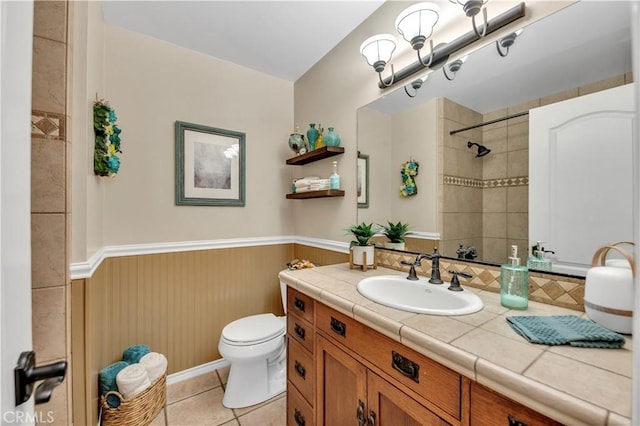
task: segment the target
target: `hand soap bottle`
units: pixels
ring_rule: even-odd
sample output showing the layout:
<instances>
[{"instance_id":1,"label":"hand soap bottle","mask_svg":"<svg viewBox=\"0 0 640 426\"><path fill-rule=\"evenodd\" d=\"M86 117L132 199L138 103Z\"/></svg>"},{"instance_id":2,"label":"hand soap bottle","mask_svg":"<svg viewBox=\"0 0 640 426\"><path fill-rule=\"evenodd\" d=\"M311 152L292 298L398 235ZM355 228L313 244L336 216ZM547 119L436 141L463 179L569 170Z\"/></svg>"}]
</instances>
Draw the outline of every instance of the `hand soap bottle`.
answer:
<instances>
[{"instance_id":1,"label":"hand soap bottle","mask_svg":"<svg viewBox=\"0 0 640 426\"><path fill-rule=\"evenodd\" d=\"M517 245L511 246L511 255L509 258L509 263L501 266L501 286L500 297L501 305L509 309L526 310L528 306L529 291L528 284L528 270L526 266L520 265L520 260L517 256Z\"/></svg>"},{"instance_id":2,"label":"hand soap bottle","mask_svg":"<svg viewBox=\"0 0 640 426\"><path fill-rule=\"evenodd\" d=\"M544 247L541 246L542 242L538 241L537 240L536 245L532 246L532 252L531 256L527 259L527 265L528 269L531 269L547 271L551 271L552 268L551 259L545 258L545 252L555 253L551 251L545 251Z\"/></svg>"}]
</instances>

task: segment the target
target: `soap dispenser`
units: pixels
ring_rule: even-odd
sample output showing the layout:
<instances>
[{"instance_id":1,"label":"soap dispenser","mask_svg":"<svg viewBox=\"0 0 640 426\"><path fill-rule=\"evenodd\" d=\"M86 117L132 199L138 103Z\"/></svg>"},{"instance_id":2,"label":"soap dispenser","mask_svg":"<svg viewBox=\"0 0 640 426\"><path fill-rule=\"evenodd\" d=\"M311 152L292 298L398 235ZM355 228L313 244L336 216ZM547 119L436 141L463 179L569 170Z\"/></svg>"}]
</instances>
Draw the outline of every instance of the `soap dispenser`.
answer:
<instances>
[{"instance_id":1,"label":"soap dispenser","mask_svg":"<svg viewBox=\"0 0 640 426\"><path fill-rule=\"evenodd\" d=\"M511 255L507 264L501 266L501 286L500 297L501 305L509 309L526 310L528 306L529 291L528 284L528 270L526 266L520 265L520 260L517 253L518 247L515 245L511 245Z\"/></svg>"},{"instance_id":2,"label":"soap dispenser","mask_svg":"<svg viewBox=\"0 0 640 426\"><path fill-rule=\"evenodd\" d=\"M554 253L556 252L546 250L541 246L542 242L538 240L532 248L532 252L527 261L527 265L528 269L533 269L537 270L550 271L552 270L552 264L551 259L545 258L545 253Z\"/></svg>"}]
</instances>

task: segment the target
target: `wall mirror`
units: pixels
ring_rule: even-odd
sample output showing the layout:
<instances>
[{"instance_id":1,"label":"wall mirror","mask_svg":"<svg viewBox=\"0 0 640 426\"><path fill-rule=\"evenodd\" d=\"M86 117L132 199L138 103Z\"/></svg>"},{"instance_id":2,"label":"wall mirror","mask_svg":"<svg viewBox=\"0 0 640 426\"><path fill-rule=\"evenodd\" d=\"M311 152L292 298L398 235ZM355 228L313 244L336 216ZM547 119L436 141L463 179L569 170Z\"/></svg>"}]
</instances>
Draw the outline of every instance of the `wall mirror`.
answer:
<instances>
[{"instance_id":1,"label":"wall mirror","mask_svg":"<svg viewBox=\"0 0 640 426\"><path fill-rule=\"evenodd\" d=\"M528 110L610 87L621 86L631 81L631 33L628 2L584 1L572 4L545 18L524 27L505 56L499 55L495 42L473 52L455 74L448 72L449 80L442 69L427 71L428 77L419 90L413 91L411 81L423 76L417 74L404 81L408 90L401 86L358 110L358 151L370 157L369 206L358 208L358 220L380 224L401 221L409 224L416 240L437 239L440 252L446 257L461 257L471 246L477 253L475 260L498 264L506 262L510 246L516 244L523 264L536 237L528 234L529 224L529 123ZM400 193L402 164L412 159L421 165L416 180L419 192L415 196L403 197ZM520 116L467 130L461 129L525 112ZM468 142L479 143L492 151L478 158L478 145L468 146ZM408 241L407 251L423 251L415 246ZM553 251L553 242L548 242L546 248ZM486 191L501 186L503 191Z\"/></svg>"}]
</instances>

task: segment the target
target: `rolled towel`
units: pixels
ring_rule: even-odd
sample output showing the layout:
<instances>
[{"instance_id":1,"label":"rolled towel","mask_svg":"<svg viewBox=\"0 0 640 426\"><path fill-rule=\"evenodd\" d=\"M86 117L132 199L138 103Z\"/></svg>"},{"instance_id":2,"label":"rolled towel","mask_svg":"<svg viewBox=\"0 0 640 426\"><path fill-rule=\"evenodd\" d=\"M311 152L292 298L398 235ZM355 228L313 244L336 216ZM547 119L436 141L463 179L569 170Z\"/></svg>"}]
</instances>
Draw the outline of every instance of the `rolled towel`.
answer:
<instances>
[{"instance_id":1,"label":"rolled towel","mask_svg":"<svg viewBox=\"0 0 640 426\"><path fill-rule=\"evenodd\" d=\"M108 366L102 369L99 374L100 391L100 395L103 395L111 391L118 391L116 380L116 377L118 373L129 365L129 364L123 361L119 361ZM120 405L120 398L112 394L107 396L107 402L110 407L115 408Z\"/></svg>"},{"instance_id":2,"label":"rolled towel","mask_svg":"<svg viewBox=\"0 0 640 426\"><path fill-rule=\"evenodd\" d=\"M122 360L130 364L134 364L139 362L142 357L150 352L149 346L141 344L139 345L132 346L124 350Z\"/></svg>"},{"instance_id":3,"label":"rolled towel","mask_svg":"<svg viewBox=\"0 0 640 426\"><path fill-rule=\"evenodd\" d=\"M149 379L151 383L153 383L164 374L167 368L168 362L166 358L162 353L151 352L140 359L140 364L146 368Z\"/></svg>"},{"instance_id":4,"label":"rolled towel","mask_svg":"<svg viewBox=\"0 0 640 426\"><path fill-rule=\"evenodd\" d=\"M125 399L130 399L151 386L151 384L146 370L144 366L138 363L127 366L117 374L116 379L118 389Z\"/></svg>"}]
</instances>

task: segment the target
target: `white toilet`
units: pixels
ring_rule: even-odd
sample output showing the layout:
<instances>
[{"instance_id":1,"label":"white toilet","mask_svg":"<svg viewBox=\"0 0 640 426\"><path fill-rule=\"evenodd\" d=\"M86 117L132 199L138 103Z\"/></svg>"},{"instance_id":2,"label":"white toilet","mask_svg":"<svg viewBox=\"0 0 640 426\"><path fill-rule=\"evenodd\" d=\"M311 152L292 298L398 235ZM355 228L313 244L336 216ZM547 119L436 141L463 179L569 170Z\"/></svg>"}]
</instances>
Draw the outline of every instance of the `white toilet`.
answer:
<instances>
[{"instance_id":1,"label":"white toilet","mask_svg":"<svg viewBox=\"0 0 640 426\"><path fill-rule=\"evenodd\" d=\"M286 391L286 317L277 317L271 313L248 316L234 321L223 328L218 347L220 353L230 364L230 371L223 399L223 405L228 408L239 408L257 404ZM286 285L280 282L283 305L286 315Z\"/></svg>"}]
</instances>

